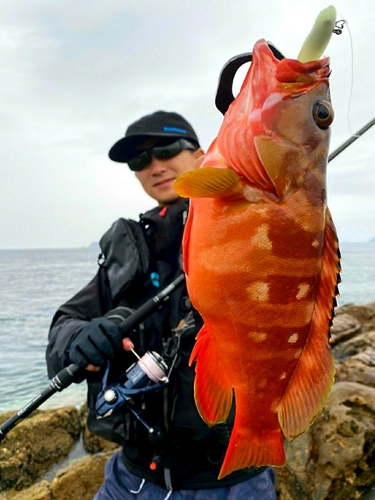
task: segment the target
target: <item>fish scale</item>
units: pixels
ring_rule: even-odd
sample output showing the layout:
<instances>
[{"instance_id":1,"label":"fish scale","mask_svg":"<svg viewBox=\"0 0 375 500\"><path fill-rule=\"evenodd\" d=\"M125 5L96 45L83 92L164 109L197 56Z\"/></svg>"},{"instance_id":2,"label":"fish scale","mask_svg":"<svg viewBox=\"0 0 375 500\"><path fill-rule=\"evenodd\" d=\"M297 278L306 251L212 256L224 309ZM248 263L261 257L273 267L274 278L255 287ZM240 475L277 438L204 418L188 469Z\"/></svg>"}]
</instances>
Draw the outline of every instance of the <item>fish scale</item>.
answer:
<instances>
[{"instance_id":1,"label":"fish scale","mask_svg":"<svg viewBox=\"0 0 375 500\"><path fill-rule=\"evenodd\" d=\"M209 426L225 421L235 398L235 422L219 478L244 467L268 465L280 466L285 464L283 438L291 440L308 429L325 404L333 383L334 366L329 344L329 334L340 266L337 236L327 205L326 192L326 170L331 121L333 117L329 91L329 58L303 63L290 59L277 59L263 39L254 45L253 60L240 91L226 113L217 138L210 147L200 168L183 175L174 183L178 194L192 198L183 240L183 257L190 300L205 321L191 355L191 363L195 363L195 399L199 413Z\"/></svg>"}]
</instances>

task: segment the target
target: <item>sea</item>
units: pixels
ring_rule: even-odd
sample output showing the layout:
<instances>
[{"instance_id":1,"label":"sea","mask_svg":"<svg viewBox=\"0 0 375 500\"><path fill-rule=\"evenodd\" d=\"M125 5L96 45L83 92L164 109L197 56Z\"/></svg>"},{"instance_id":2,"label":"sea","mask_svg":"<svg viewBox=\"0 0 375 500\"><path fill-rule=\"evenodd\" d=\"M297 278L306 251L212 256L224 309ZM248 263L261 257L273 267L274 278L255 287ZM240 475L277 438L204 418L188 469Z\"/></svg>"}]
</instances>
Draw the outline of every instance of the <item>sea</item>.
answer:
<instances>
[{"instance_id":1,"label":"sea","mask_svg":"<svg viewBox=\"0 0 375 500\"><path fill-rule=\"evenodd\" d=\"M51 320L58 307L69 299L89 282L97 271L98 248L93 244L94 248L56 249L0 250L0 413L7 411L17 411L25 406L50 385L46 370L45 353ZM338 302L339 306L350 303L361 304L375 302L375 242L345 243L341 243L342 262L342 280ZM74 384L60 392L54 394L39 408L44 409L72 404L79 406L86 400L86 383Z\"/></svg>"}]
</instances>

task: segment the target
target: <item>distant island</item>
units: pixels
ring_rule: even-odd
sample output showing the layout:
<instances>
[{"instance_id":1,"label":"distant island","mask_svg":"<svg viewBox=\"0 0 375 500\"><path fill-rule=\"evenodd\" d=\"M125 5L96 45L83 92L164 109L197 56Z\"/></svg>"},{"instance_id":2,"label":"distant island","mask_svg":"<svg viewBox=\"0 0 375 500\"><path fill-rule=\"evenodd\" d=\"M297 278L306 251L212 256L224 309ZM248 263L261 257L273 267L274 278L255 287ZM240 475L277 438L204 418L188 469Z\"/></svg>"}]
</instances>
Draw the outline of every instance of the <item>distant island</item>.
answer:
<instances>
[{"instance_id":1,"label":"distant island","mask_svg":"<svg viewBox=\"0 0 375 500\"><path fill-rule=\"evenodd\" d=\"M93 242L87 247L91 250L98 250L99 252L100 248L99 243L97 242Z\"/></svg>"}]
</instances>

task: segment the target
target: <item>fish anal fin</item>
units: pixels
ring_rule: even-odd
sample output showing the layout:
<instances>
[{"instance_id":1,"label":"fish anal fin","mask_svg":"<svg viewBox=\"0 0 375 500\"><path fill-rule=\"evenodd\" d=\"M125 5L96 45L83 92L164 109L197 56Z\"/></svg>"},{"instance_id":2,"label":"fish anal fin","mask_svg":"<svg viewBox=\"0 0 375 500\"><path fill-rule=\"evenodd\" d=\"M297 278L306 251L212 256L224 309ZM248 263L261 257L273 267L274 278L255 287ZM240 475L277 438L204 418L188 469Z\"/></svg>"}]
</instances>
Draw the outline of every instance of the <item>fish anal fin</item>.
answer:
<instances>
[{"instance_id":1,"label":"fish anal fin","mask_svg":"<svg viewBox=\"0 0 375 500\"><path fill-rule=\"evenodd\" d=\"M221 479L234 471L253 466L284 466L286 462L282 436L280 429L273 431L265 431L261 433L255 432L248 428L244 428L237 432L235 425L218 479Z\"/></svg>"},{"instance_id":2,"label":"fish anal fin","mask_svg":"<svg viewBox=\"0 0 375 500\"><path fill-rule=\"evenodd\" d=\"M231 383L227 375L228 372L224 369L222 355L212 333L204 325L197 336L197 340L190 357L190 366L196 359L196 374L194 382L194 395L197 408L202 418L209 427L225 421L229 414L232 404L232 388Z\"/></svg>"},{"instance_id":3,"label":"fish anal fin","mask_svg":"<svg viewBox=\"0 0 375 500\"><path fill-rule=\"evenodd\" d=\"M233 170L226 168L203 167L185 173L178 177L174 183L174 187L176 191L181 197L192 198L203 198L207 197L211 198L222 197L241 194L243 190L243 185L240 176Z\"/></svg>"},{"instance_id":4,"label":"fish anal fin","mask_svg":"<svg viewBox=\"0 0 375 500\"><path fill-rule=\"evenodd\" d=\"M335 372L334 363L329 344L329 329L333 315L333 307L335 296L337 292L337 280L341 269L340 264L338 243L335 228L328 209L326 209L326 224L322 260L321 277L309 336L307 342L286 390L281 399L277 409L280 426L285 437L290 441L307 430L322 410L328 398L333 385Z\"/></svg>"}]
</instances>

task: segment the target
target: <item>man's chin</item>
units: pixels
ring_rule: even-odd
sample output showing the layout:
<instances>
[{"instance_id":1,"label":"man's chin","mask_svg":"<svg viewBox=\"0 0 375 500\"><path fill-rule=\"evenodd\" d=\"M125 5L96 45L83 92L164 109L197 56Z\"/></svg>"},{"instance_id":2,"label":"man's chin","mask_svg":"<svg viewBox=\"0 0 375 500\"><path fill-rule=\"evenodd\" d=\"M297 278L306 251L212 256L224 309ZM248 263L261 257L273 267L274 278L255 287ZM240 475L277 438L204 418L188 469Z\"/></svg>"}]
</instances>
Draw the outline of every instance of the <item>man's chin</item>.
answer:
<instances>
[{"instance_id":1,"label":"man's chin","mask_svg":"<svg viewBox=\"0 0 375 500\"><path fill-rule=\"evenodd\" d=\"M174 193L173 195L161 197L155 198L158 202L159 206L167 206L172 205L176 203L182 199L176 194L178 193Z\"/></svg>"}]
</instances>

